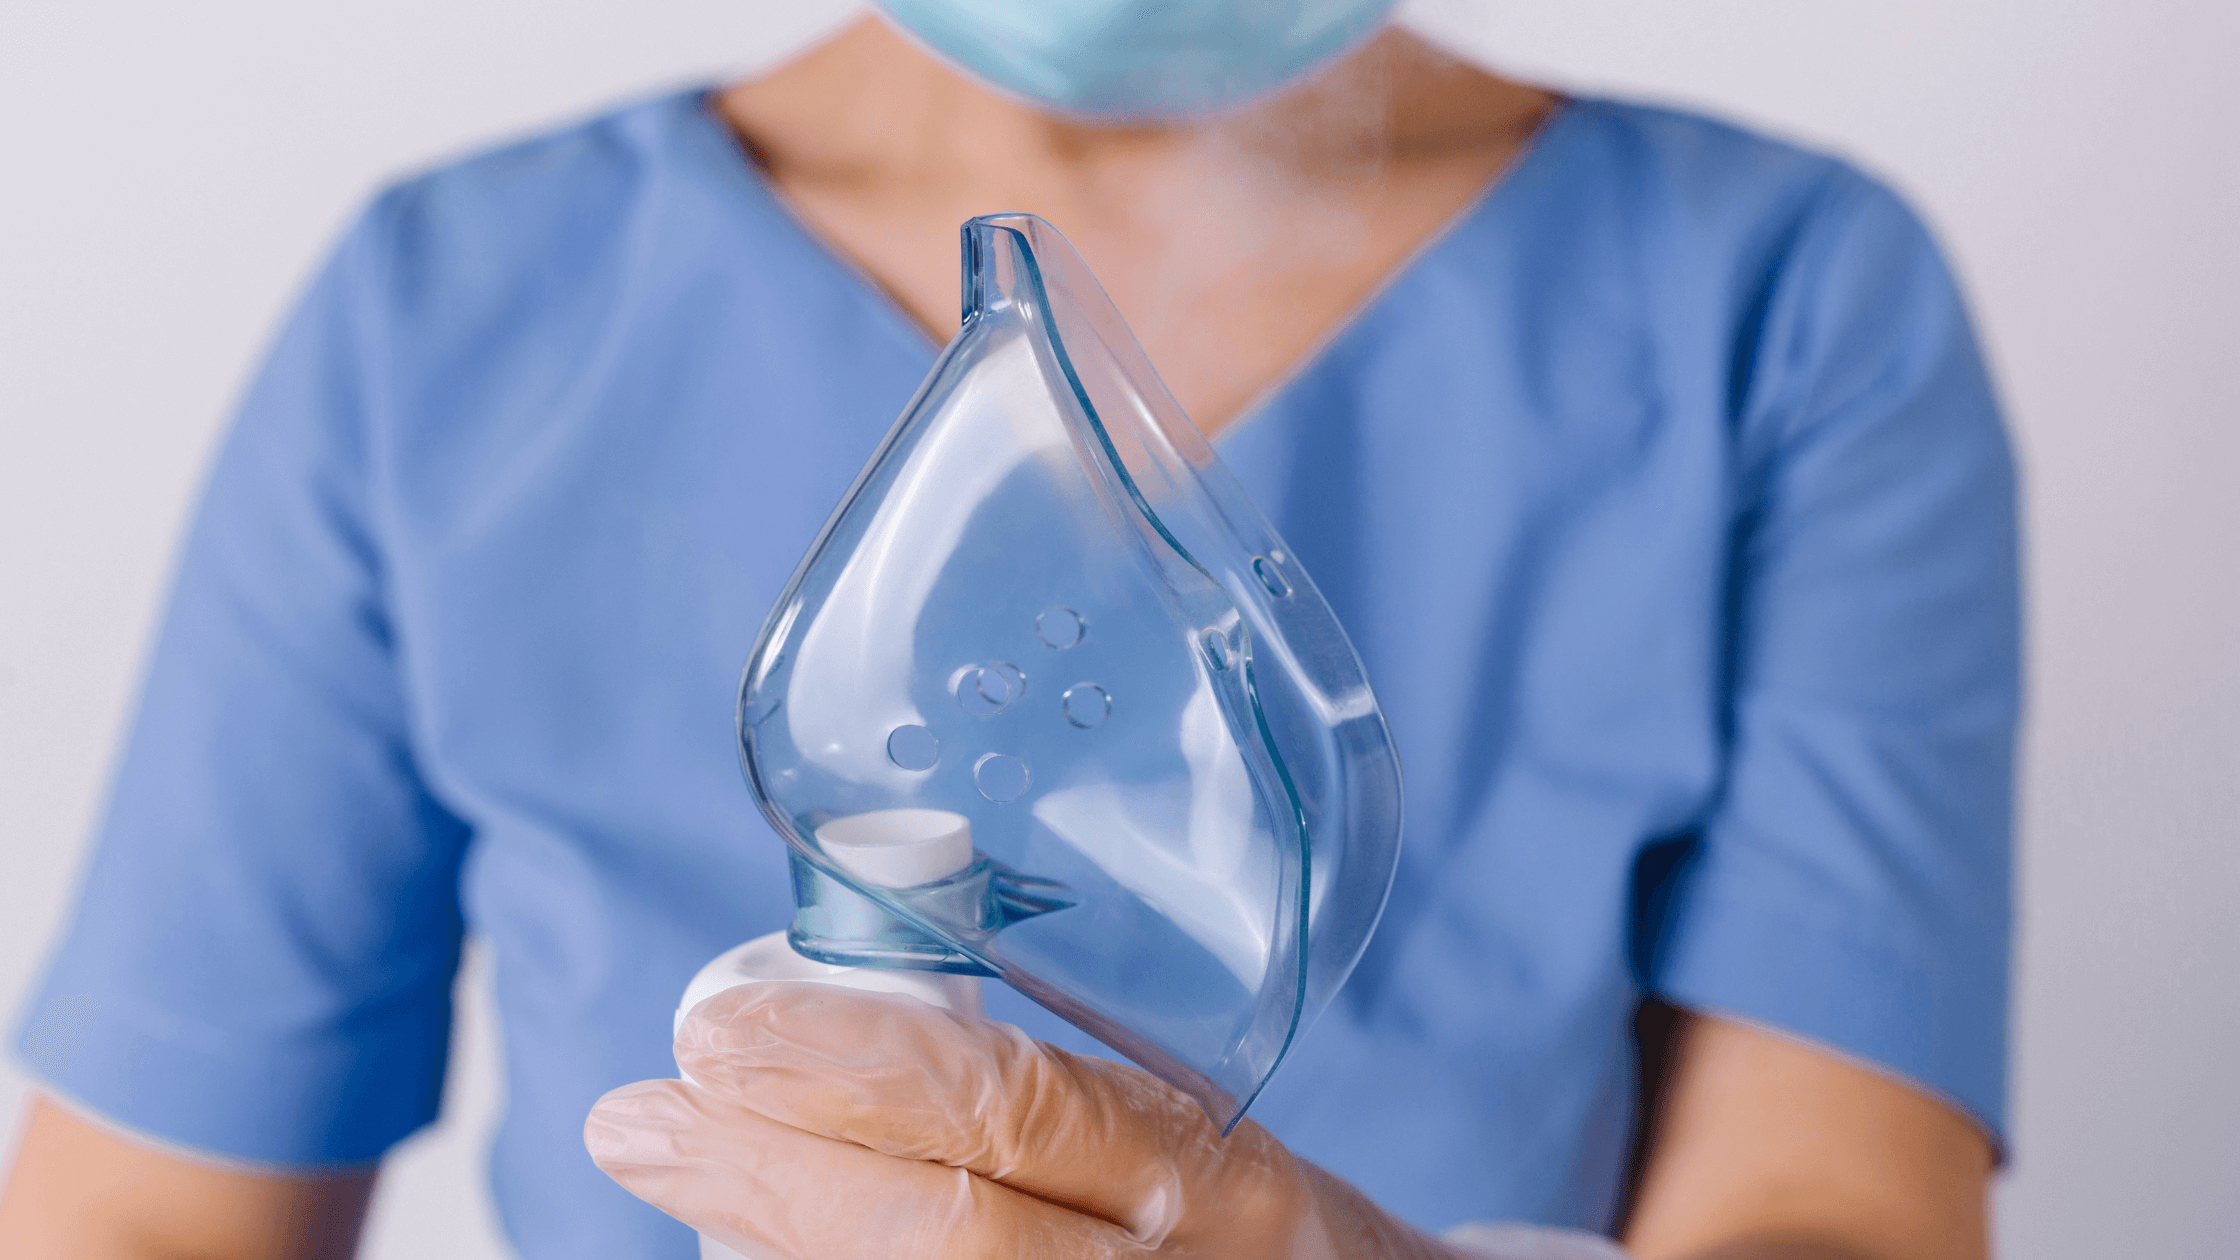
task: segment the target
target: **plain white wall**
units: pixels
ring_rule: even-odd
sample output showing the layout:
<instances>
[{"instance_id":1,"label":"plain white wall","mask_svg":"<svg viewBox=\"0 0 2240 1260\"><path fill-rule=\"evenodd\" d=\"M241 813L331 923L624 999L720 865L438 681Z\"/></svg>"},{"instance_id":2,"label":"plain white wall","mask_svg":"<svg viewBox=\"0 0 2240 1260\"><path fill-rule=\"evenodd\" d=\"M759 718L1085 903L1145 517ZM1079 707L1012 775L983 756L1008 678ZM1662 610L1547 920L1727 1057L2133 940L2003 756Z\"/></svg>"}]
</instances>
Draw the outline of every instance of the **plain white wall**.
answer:
<instances>
[{"instance_id":1,"label":"plain white wall","mask_svg":"<svg viewBox=\"0 0 2240 1260\"><path fill-rule=\"evenodd\" d=\"M1701 105L1848 154L1898 184L1939 228L1969 286L2013 417L2027 479L2033 685L2025 768L2014 1163L2000 1195L2001 1254L2050 1260L2123 1255L2212 1260L2240 1247L2240 643L2240 75L2240 8L2212 0L1899 0L1845 6L1781 0L1422 0L1414 19L1493 63L1560 84ZM750 67L798 45L845 8L834 0L460 0L315 7L264 0L7 0L0 20L0 1012L13 1012L67 903L185 510L231 397L284 304L353 205L384 177L637 91ZM384 1180L367 1251L382 1260L503 1256L479 1189L481 1145L500 1087L479 966L468 968L458 1062L443 1124L406 1145ZM22 1080L0 1068L0 1124L11 1128Z\"/></svg>"}]
</instances>

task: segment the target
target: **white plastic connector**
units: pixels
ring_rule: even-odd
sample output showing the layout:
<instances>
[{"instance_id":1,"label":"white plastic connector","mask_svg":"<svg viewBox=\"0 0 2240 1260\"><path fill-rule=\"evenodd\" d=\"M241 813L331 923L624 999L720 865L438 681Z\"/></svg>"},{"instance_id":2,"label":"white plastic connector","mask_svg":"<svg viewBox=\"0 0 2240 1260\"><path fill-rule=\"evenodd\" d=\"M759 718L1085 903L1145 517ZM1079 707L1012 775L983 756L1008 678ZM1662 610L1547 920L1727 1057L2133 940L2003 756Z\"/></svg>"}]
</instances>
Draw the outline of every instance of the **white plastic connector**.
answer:
<instances>
[{"instance_id":1,"label":"white plastic connector","mask_svg":"<svg viewBox=\"0 0 2240 1260\"><path fill-rule=\"evenodd\" d=\"M866 883L886 888L905 888L934 882L965 871L974 861L971 824L963 815L941 810L910 808L875 811L836 819L815 829L819 846L834 863Z\"/></svg>"}]
</instances>

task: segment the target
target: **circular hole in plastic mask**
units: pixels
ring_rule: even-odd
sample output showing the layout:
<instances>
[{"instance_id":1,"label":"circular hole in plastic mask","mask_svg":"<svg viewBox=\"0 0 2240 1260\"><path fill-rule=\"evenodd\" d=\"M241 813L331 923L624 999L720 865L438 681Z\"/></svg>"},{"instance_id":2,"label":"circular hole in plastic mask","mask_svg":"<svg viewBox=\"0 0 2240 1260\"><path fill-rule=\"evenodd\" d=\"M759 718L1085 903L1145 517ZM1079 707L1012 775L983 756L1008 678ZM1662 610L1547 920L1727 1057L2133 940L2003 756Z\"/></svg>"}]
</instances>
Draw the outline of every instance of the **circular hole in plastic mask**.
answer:
<instances>
[{"instance_id":1,"label":"circular hole in plastic mask","mask_svg":"<svg viewBox=\"0 0 2240 1260\"><path fill-rule=\"evenodd\" d=\"M1269 556L1254 557L1252 568L1263 586L1272 595L1280 598L1289 596L1292 592L1292 586L1275 562Z\"/></svg>"},{"instance_id":2,"label":"circular hole in plastic mask","mask_svg":"<svg viewBox=\"0 0 2240 1260\"><path fill-rule=\"evenodd\" d=\"M1024 761L1008 754L990 753L979 758L974 767L975 784L981 795L993 802L1006 803L1017 799L1026 793L1031 778Z\"/></svg>"},{"instance_id":3,"label":"circular hole in plastic mask","mask_svg":"<svg viewBox=\"0 0 2240 1260\"><path fill-rule=\"evenodd\" d=\"M1047 609L1036 617L1036 635L1050 649L1063 650L1076 646L1085 638L1086 624L1080 614L1069 608L1060 606Z\"/></svg>"},{"instance_id":4,"label":"circular hole in plastic mask","mask_svg":"<svg viewBox=\"0 0 2240 1260\"><path fill-rule=\"evenodd\" d=\"M1024 693L1026 680L1023 672L1009 662L998 662L990 665L968 667L958 675L955 690L960 704L967 712L977 716L989 716L1001 712Z\"/></svg>"},{"instance_id":5,"label":"circular hole in plastic mask","mask_svg":"<svg viewBox=\"0 0 2240 1260\"><path fill-rule=\"evenodd\" d=\"M889 760L899 768L911 771L920 771L932 768L939 758L939 739L927 728L917 725L904 725L893 729L886 742L886 749Z\"/></svg>"},{"instance_id":6,"label":"circular hole in plastic mask","mask_svg":"<svg viewBox=\"0 0 2240 1260\"><path fill-rule=\"evenodd\" d=\"M1110 696L1102 687L1094 683L1083 682L1068 688L1061 697L1062 712L1068 723L1081 730L1093 730L1110 717L1112 704Z\"/></svg>"},{"instance_id":7,"label":"circular hole in plastic mask","mask_svg":"<svg viewBox=\"0 0 2240 1260\"><path fill-rule=\"evenodd\" d=\"M1231 666L1231 651L1227 640L1217 629L1206 629L1201 636L1201 645L1205 656L1211 668L1216 671L1225 671Z\"/></svg>"}]
</instances>

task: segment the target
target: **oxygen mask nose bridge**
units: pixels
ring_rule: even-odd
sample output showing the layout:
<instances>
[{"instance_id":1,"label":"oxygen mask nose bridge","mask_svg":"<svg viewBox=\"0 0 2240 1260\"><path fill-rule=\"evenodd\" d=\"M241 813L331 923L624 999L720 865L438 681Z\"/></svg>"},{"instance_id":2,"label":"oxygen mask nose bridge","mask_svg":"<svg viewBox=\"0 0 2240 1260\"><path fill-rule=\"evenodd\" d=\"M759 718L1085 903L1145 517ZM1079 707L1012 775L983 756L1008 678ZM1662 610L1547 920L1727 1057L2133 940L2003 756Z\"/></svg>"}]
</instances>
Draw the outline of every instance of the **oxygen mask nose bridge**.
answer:
<instances>
[{"instance_id":1,"label":"oxygen mask nose bridge","mask_svg":"<svg viewBox=\"0 0 2240 1260\"><path fill-rule=\"evenodd\" d=\"M1198 1099L1219 1125L1231 1125L1359 957L1388 891L1399 838L1399 771L1385 723L1333 611L1166 391L1084 263L1046 222L1003 214L963 227L965 324L803 560L757 640L742 684L739 731L746 776L764 813L790 846L798 911L788 941L818 962L996 977Z\"/></svg>"}]
</instances>

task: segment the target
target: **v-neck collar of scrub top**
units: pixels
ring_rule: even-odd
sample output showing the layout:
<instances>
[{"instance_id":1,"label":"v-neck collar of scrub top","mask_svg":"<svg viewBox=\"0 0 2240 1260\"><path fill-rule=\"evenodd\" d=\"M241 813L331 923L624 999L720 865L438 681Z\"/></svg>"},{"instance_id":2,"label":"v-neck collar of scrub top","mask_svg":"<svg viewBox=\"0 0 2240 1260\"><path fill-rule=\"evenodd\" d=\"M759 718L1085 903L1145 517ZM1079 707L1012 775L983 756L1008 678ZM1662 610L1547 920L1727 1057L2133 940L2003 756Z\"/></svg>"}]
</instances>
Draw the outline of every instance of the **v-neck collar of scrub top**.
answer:
<instances>
[{"instance_id":1,"label":"v-neck collar of scrub top","mask_svg":"<svg viewBox=\"0 0 2240 1260\"><path fill-rule=\"evenodd\" d=\"M1393 266L1210 439L1217 451L1282 403L1295 385L1342 351L1360 328L1369 323L1392 291L1417 272L1434 265L1436 256L1477 220L1498 214L1507 200L1506 191L1528 172L1549 161L1579 108L1575 97L1558 96L1552 109L1491 180ZM720 88L706 85L678 94L671 103L685 117L682 129L691 143L713 151L711 166L728 172L742 199L791 238L801 256L811 258L868 310L881 328L916 347L928 373L943 350L869 273L816 230L779 190L719 112L715 98Z\"/></svg>"}]
</instances>

